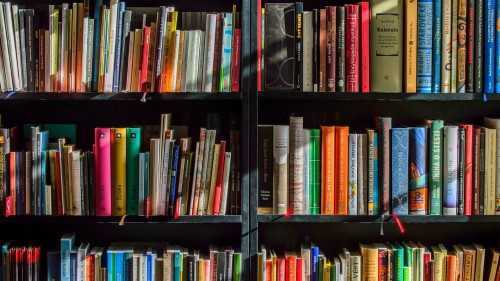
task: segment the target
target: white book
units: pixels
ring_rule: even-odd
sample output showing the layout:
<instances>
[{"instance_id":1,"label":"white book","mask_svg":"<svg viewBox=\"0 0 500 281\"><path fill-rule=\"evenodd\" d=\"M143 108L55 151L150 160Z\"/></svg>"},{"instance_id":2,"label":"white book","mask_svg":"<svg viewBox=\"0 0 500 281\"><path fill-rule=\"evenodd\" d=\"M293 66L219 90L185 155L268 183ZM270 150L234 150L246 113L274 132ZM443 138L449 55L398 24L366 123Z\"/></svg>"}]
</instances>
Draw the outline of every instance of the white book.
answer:
<instances>
[{"instance_id":1,"label":"white book","mask_svg":"<svg viewBox=\"0 0 500 281\"><path fill-rule=\"evenodd\" d=\"M310 214L309 198L310 186L310 173L309 169L310 167L309 163L310 159L309 153L310 141L310 130L308 129L303 129L304 134L303 141L303 148L304 146L303 153L303 214Z\"/></svg>"},{"instance_id":2,"label":"white book","mask_svg":"<svg viewBox=\"0 0 500 281\"><path fill-rule=\"evenodd\" d=\"M214 74L213 72L213 68L215 53L215 44L216 28L217 14L208 14L206 20L205 45L204 63L203 66L203 89L202 87L203 92L212 92Z\"/></svg>"},{"instance_id":3,"label":"white book","mask_svg":"<svg viewBox=\"0 0 500 281\"><path fill-rule=\"evenodd\" d=\"M45 47L45 53L44 57L45 57L44 62L39 62L45 64L45 70L44 77L40 77L40 79L44 79L45 90L46 92L50 92L51 91L50 80L50 52L51 54L50 47L50 32L47 30L45 30L45 43L44 41Z\"/></svg>"},{"instance_id":4,"label":"white book","mask_svg":"<svg viewBox=\"0 0 500 281\"><path fill-rule=\"evenodd\" d=\"M303 139L304 135L303 130L303 117L290 117L289 136L289 150L290 156L289 165L289 207L293 210L293 214L303 214L303 204L304 200L303 195L303 158Z\"/></svg>"},{"instance_id":5,"label":"white book","mask_svg":"<svg viewBox=\"0 0 500 281\"><path fill-rule=\"evenodd\" d=\"M458 160L459 156L458 143L458 126L445 126L443 133L444 138L443 143L444 152L443 159L444 170L443 173L443 215L457 215L458 168Z\"/></svg>"},{"instance_id":6,"label":"white book","mask_svg":"<svg viewBox=\"0 0 500 281\"><path fill-rule=\"evenodd\" d=\"M189 87L188 76L189 71L189 66L191 59L191 55L193 47L192 43L194 40L192 31L185 31L184 34L184 40L182 46L179 47L184 49L183 60L181 66L180 72L182 76L180 78L180 87L181 91L187 92Z\"/></svg>"},{"instance_id":7,"label":"white book","mask_svg":"<svg viewBox=\"0 0 500 281\"><path fill-rule=\"evenodd\" d=\"M110 16L109 27L108 48L107 65L105 74L104 91L107 92L112 92L114 72L114 63L116 47L116 39L118 11L118 7L119 3L118 0L111 0L110 5Z\"/></svg>"},{"instance_id":8,"label":"white book","mask_svg":"<svg viewBox=\"0 0 500 281\"><path fill-rule=\"evenodd\" d=\"M21 51L20 40L20 35L19 14L19 10L17 5L12 5L12 19L13 27L16 52L17 72L17 76L19 80L19 84L22 91L24 88L23 76L22 69Z\"/></svg>"},{"instance_id":9,"label":"white book","mask_svg":"<svg viewBox=\"0 0 500 281\"><path fill-rule=\"evenodd\" d=\"M173 40L175 40L173 45L174 47L173 53L174 53L173 57L171 78L171 82L172 88L174 92L177 87L177 78L179 57L180 41L181 31L177 30L176 29Z\"/></svg>"},{"instance_id":10,"label":"white book","mask_svg":"<svg viewBox=\"0 0 500 281\"><path fill-rule=\"evenodd\" d=\"M87 41L83 41L85 45L86 44L88 53L86 61L83 61L83 64L86 64L86 71L83 71L84 74L85 72L86 78L84 81L85 85L86 85L86 89L90 89L91 87L92 72L93 64L93 56L92 54L94 38L94 19L90 18L88 20Z\"/></svg>"},{"instance_id":11,"label":"white book","mask_svg":"<svg viewBox=\"0 0 500 281\"><path fill-rule=\"evenodd\" d=\"M185 68L184 77L184 91L188 92L189 91L196 91L195 85L196 77L196 69L198 66L195 62L195 58L197 51L198 53L197 47L195 47L197 41L197 36L195 31L186 31L185 41L187 39L185 42L185 57L184 64Z\"/></svg>"},{"instance_id":12,"label":"white book","mask_svg":"<svg viewBox=\"0 0 500 281\"><path fill-rule=\"evenodd\" d=\"M313 92L313 59L313 48L314 44L313 33L314 35L313 26L313 13L309 11L305 11L303 14L303 48L303 56L302 73L303 87L302 91L309 92Z\"/></svg>"},{"instance_id":13,"label":"white book","mask_svg":"<svg viewBox=\"0 0 500 281\"><path fill-rule=\"evenodd\" d=\"M357 253L353 253L350 257L350 268L351 276L350 281L361 281L361 265L362 267L361 256Z\"/></svg>"},{"instance_id":14,"label":"white book","mask_svg":"<svg viewBox=\"0 0 500 281\"><path fill-rule=\"evenodd\" d=\"M14 89L13 84L13 80L11 72L11 67L9 51L8 50L7 31L5 19L5 4L0 2L0 39L1 55L3 59L5 83L4 91L11 91Z\"/></svg>"},{"instance_id":15,"label":"white book","mask_svg":"<svg viewBox=\"0 0 500 281\"><path fill-rule=\"evenodd\" d=\"M81 71L82 75L81 77L82 81L77 81L77 83L80 83L84 85L87 85L87 70L88 48L88 35L89 37L88 31L89 19L90 18L86 17L83 20L83 39L82 58Z\"/></svg>"},{"instance_id":16,"label":"white book","mask_svg":"<svg viewBox=\"0 0 500 281\"><path fill-rule=\"evenodd\" d=\"M220 211L220 215L226 215L227 209L227 202L229 186L230 171L231 165L231 152L226 152L225 154L224 167L223 186L222 191L221 202Z\"/></svg>"},{"instance_id":17,"label":"white book","mask_svg":"<svg viewBox=\"0 0 500 281\"><path fill-rule=\"evenodd\" d=\"M68 75L69 71L67 68L69 65L68 61L67 51L69 50L69 46L70 39L67 37L71 36L71 30L67 30L67 27L69 27L68 20L71 24L71 18L72 17L68 18L69 12L68 14L69 4L63 3L61 6L61 23L60 42L58 55L59 57L59 64L58 69L59 67L58 79L61 83L61 91L68 90L67 86L69 83L68 79L69 79ZM66 85L62 86L63 81ZM76 10L72 10L75 12L76 14ZM85 37L85 30L84 35Z\"/></svg>"},{"instance_id":18,"label":"white book","mask_svg":"<svg viewBox=\"0 0 500 281\"><path fill-rule=\"evenodd\" d=\"M5 19L7 34L7 41L9 53L10 60L11 72L13 82L13 86L14 90L18 91L22 89L21 81L20 81L18 65L15 39L12 12L11 4L9 2L5 2L4 5Z\"/></svg>"},{"instance_id":19,"label":"white book","mask_svg":"<svg viewBox=\"0 0 500 281\"><path fill-rule=\"evenodd\" d=\"M289 144L289 126L285 125L277 125L273 127L273 198L274 202L273 204L274 214L286 214L288 207L288 166Z\"/></svg>"},{"instance_id":20,"label":"white book","mask_svg":"<svg viewBox=\"0 0 500 281\"><path fill-rule=\"evenodd\" d=\"M52 215L52 186L50 185L46 185L45 192L45 215Z\"/></svg>"},{"instance_id":21,"label":"white book","mask_svg":"<svg viewBox=\"0 0 500 281\"><path fill-rule=\"evenodd\" d=\"M358 177L358 158L357 160L358 152L358 134L350 134L349 137L349 182L348 205L349 215L358 215L358 181L357 183Z\"/></svg>"},{"instance_id":22,"label":"white book","mask_svg":"<svg viewBox=\"0 0 500 281\"><path fill-rule=\"evenodd\" d=\"M71 151L71 162L72 160L71 166L72 170L71 181L72 195L73 195L71 199L72 201L73 210L71 211L71 215L75 215L80 216L82 215L82 199L81 195L82 193L81 180L81 176L80 151Z\"/></svg>"},{"instance_id":23,"label":"white book","mask_svg":"<svg viewBox=\"0 0 500 281\"><path fill-rule=\"evenodd\" d=\"M205 47L205 31L198 31L199 35L199 42L198 47L199 45L198 52L198 59L196 62L198 66L197 71L197 78L196 87L197 91L201 92L203 88L203 80L204 66L203 68L204 62L204 57L205 53L203 47L204 45Z\"/></svg>"}]
</instances>

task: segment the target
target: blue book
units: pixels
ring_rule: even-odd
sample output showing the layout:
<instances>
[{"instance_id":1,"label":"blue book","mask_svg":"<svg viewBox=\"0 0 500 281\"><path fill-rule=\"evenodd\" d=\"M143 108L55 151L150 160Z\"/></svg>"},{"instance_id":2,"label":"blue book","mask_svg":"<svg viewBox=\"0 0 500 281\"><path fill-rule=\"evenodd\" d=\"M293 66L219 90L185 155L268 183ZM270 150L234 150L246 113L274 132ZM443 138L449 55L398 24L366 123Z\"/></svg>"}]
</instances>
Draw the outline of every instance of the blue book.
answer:
<instances>
[{"instance_id":1,"label":"blue book","mask_svg":"<svg viewBox=\"0 0 500 281\"><path fill-rule=\"evenodd\" d=\"M55 251L50 251L48 252L47 253L47 280L58 280L60 276L60 253Z\"/></svg>"},{"instance_id":2,"label":"blue book","mask_svg":"<svg viewBox=\"0 0 500 281\"><path fill-rule=\"evenodd\" d=\"M181 276L182 262L183 264L182 257L182 253L179 252L181 251L175 251L173 261L173 281L181 281Z\"/></svg>"},{"instance_id":3,"label":"blue book","mask_svg":"<svg viewBox=\"0 0 500 281\"><path fill-rule=\"evenodd\" d=\"M433 60L432 54L433 48L433 39L432 35L433 27L433 4L432 0L418 0L418 13L417 18L418 32L417 37L418 41L417 50L417 92L422 93L432 93L432 74L433 70L432 66Z\"/></svg>"},{"instance_id":4,"label":"blue book","mask_svg":"<svg viewBox=\"0 0 500 281\"><path fill-rule=\"evenodd\" d=\"M392 209L394 214L401 215L408 215L408 162L409 152L408 148L409 144L409 128L393 128L391 132L391 168L392 177L391 175L392 191Z\"/></svg>"},{"instance_id":5,"label":"blue book","mask_svg":"<svg viewBox=\"0 0 500 281\"><path fill-rule=\"evenodd\" d=\"M496 53L497 51L496 58L496 70L495 91L496 93L500 93L500 28L498 24L496 26ZM500 21L500 1L497 1L496 6L496 22L499 23Z\"/></svg>"},{"instance_id":6,"label":"blue book","mask_svg":"<svg viewBox=\"0 0 500 281\"><path fill-rule=\"evenodd\" d=\"M151 253L148 253L146 257L147 267L146 266L147 277L147 281L153 281L153 265L154 261Z\"/></svg>"},{"instance_id":7,"label":"blue book","mask_svg":"<svg viewBox=\"0 0 500 281\"><path fill-rule=\"evenodd\" d=\"M441 28L442 0L433 0L433 38L432 69L432 92L437 93L441 92L441 43L441 32L442 34Z\"/></svg>"},{"instance_id":8,"label":"blue book","mask_svg":"<svg viewBox=\"0 0 500 281\"><path fill-rule=\"evenodd\" d=\"M39 196L41 201L41 213L42 215L46 215L46 198L45 193L46 187L47 167L47 151L42 151L41 156L41 183Z\"/></svg>"},{"instance_id":9,"label":"blue book","mask_svg":"<svg viewBox=\"0 0 500 281\"><path fill-rule=\"evenodd\" d=\"M74 239L74 235L72 234L66 234L61 238L60 243L60 281L71 281L71 253L73 250Z\"/></svg>"},{"instance_id":10,"label":"blue book","mask_svg":"<svg viewBox=\"0 0 500 281\"><path fill-rule=\"evenodd\" d=\"M428 198L427 171L427 128L423 127L410 128L409 161L409 173L410 171L409 178L410 178L409 185L409 213L413 215L426 215Z\"/></svg>"},{"instance_id":11,"label":"blue book","mask_svg":"<svg viewBox=\"0 0 500 281\"><path fill-rule=\"evenodd\" d=\"M315 246L314 246L312 247L311 248L311 281L319 281L318 270L319 262L318 258L320 253L319 252L319 247Z\"/></svg>"},{"instance_id":12,"label":"blue book","mask_svg":"<svg viewBox=\"0 0 500 281\"><path fill-rule=\"evenodd\" d=\"M100 49L100 33L101 21L100 23L101 15L101 8L103 0L94 0L94 9L93 13L94 23L93 56L92 77L91 83L92 87L92 91L97 91L98 85L98 78L100 59L99 53Z\"/></svg>"},{"instance_id":13,"label":"blue book","mask_svg":"<svg viewBox=\"0 0 500 281\"><path fill-rule=\"evenodd\" d=\"M121 58L123 47L124 42L122 42L122 37L123 21L125 10L125 2L119 2L118 7L117 19L116 34L115 54L114 65L113 79L113 83L112 92L119 92L120 88L119 82L120 78L121 67Z\"/></svg>"},{"instance_id":14,"label":"blue book","mask_svg":"<svg viewBox=\"0 0 500 281\"><path fill-rule=\"evenodd\" d=\"M114 256L115 262L115 268L114 266L115 273L115 277L114 281L125 281L124 276L125 271L124 252L122 251L117 251Z\"/></svg>"},{"instance_id":15,"label":"blue book","mask_svg":"<svg viewBox=\"0 0 500 281\"><path fill-rule=\"evenodd\" d=\"M484 75L483 73L484 81L484 93L495 93L495 70L496 66L495 47L496 42L495 41L496 29L495 31L496 23L496 0L485 0L485 7L484 11L486 12L485 17L484 56Z\"/></svg>"},{"instance_id":16,"label":"blue book","mask_svg":"<svg viewBox=\"0 0 500 281\"><path fill-rule=\"evenodd\" d=\"M45 205L46 173L46 164L47 158L46 151L48 147L49 135L48 131L41 131L38 138L39 140L39 160L40 160L37 173L39 178L39 184L38 188L39 192L38 202L39 202L38 206L39 206L38 214L45 215Z\"/></svg>"},{"instance_id":17,"label":"blue book","mask_svg":"<svg viewBox=\"0 0 500 281\"><path fill-rule=\"evenodd\" d=\"M77 272L78 268L77 257L77 252L75 251L71 251L70 255L71 273L71 281L73 281L77 280Z\"/></svg>"},{"instance_id":18,"label":"blue book","mask_svg":"<svg viewBox=\"0 0 500 281\"><path fill-rule=\"evenodd\" d=\"M458 189L458 170L459 152L458 148L459 144L458 135L458 126L445 126L443 132L443 215L457 215Z\"/></svg>"},{"instance_id":19,"label":"blue book","mask_svg":"<svg viewBox=\"0 0 500 281\"><path fill-rule=\"evenodd\" d=\"M114 280L115 272L114 267L115 269L115 254L113 251L109 250L106 253L107 258L106 261L107 276L107 280Z\"/></svg>"},{"instance_id":20,"label":"blue book","mask_svg":"<svg viewBox=\"0 0 500 281\"><path fill-rule=\"evenodd\" d=\"M175 144L174 146L173 153L173 159L172 168L171 179L170 198L169 203L170 201L171 215L173 215L175 210L175 203L177 192L177 183L179 155L180 148L179 145Z\"/></svg>"},{"instance_id":21,"label":"blue book","mask_svg":"<svg viewBox=\"0 0 500 281\"><path fill-rule=\"evenodd\" d=\"M231 92L231 83L230 74L231 64L232 42L233 33L232 20L232 13L225 13L224 18L223 36L222 43L222 53L221 64L220 79L220 83L219 92Z\"/></svg>"}]
</instances>

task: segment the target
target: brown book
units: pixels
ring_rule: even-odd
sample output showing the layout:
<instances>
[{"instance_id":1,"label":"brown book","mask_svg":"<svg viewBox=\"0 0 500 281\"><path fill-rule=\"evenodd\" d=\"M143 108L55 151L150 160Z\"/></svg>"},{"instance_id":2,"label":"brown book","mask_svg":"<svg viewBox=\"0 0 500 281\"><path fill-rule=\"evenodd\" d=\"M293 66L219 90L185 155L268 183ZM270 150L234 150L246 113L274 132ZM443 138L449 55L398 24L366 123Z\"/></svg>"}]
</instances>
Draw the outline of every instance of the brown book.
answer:
<instances>
[{"instance_id":1,"label":"brown book","mask_svg":"<svg viewBox=\"0 0 500 281\"><path fill-rule=\"evenodd\" d=\"M150 43L149 57L148 66L148 81L147 86L148 84L146 91L153 91L155 88L155 79L156 75L155 72L156 52L156 48L157 32L158 30L156 22L152 22L150 26L151 26Z\"/></svg>"},{"instance_id":2,"label":"brown book","mask_svg":"<svg viewBox=\"0 0 500 281\"><path fill-rule=\"evenodd\" d=\"M500 255L500 251L493 249L492 252L491 260L490 269L487 281L497 281L494 279L498 279L497 276L498 267Z\"/></svg>"},{"instance_id":3,"label":"brown book","mask_svg":"<svg viewBox=\"0 0 500 281\"><path fill-rule=\"evenodd\" d=\"M133 68L131 73L132 77L132 82L131 91L133 92L137 92L139 91L140 83L139 79L140 77L140 68L141 58L142 48L141 50L143 35L143 30L141 29L136 29L135 31L134 42Z\"/></svg>"},{"instance_id":4,"label":"brown book","mask_svg":"<svg viewBox=\"0 0 500 281\"><path fill-rule=\"evenodd\" d=\"M457 70L456 93L465 93L466 71L466 61L467 57L466 52L467 34L466 30L467 20L466 22L467 14L467 0L457 0L458 4L458 15L457 20L458 24L457 35Z\"/></svg>"},{"instance_id":5,"label":"brown book","mask_svg":"<svg viewBox=\"0 0 500 281\"><path fill-rule=\"evenodd\" d=\"M83 40L83 3L77 3L77 21L76 46L76 55L75 88L75 92L83 92L84 88L82 84L82 62Z\"/></svg>"},{"instance_id":6,"label":"brown book","mask_svg":"<svg viewBox=\"0 0 500 281\"><path fill-rule=\"evenodd\" d=\"M182 83L183 78L184 80L184 75L183 71L184 67L183 65L184 63L184 59L185 53L184 55L185 48L185 44L187 32L185 31L181 31L180 33L179 42L179 46L177 62L177 68L175 88L174 90L175 92L179 92L183 90Z\"/></svg>"},{"instance_id":7,"label":"brown book","mask_svg":"<svg viewBox=\"0 0 500 281\"><path fill-rule=\"evenodd\" d=\"M468 246L464 246L462 247L463 253L463 281L474 281L475 272L476 256L476 250L472 247Z\"/></svg>"},{"instance_id":8,"label":"brown book","mask_svg":"<svg viewBox=\"0 0 500 281\"><path fill-rule=\"evenodd\" d=\"M38 41L39 46L38 51L39 49L39 59L38 78L39 76L38 83L38 91L43 92L45 91L45 45L46 37L45 39L46 31L47 30L41 29L39 31L39 43Z\"/></svg>"},{"instance_id":9,"label":"brown book","mask_svg":"<svg viewBox=\"0 0 500 281\"><path fill-rule=\"evenodd\" d=\"M326 8L327 14L327 74L327 91L334 92L336 86L335 82L336 78L336 36L337 38L336 29L336 6L329 6Z\"/></svg>"},{"instance_id":10,"label":"brown book","mask_svg":"<svg viewBox=\"0 0 500 281\"><path fill-rule=\"evenodd\" d=\"M326 83L327 49L327 22L326 9L320 9L320 23L319 46L320 50L319 71L319 92L326 92Z\"/></svg>"},{"instance_id":11,"label":"brown book","mask_svg":"<svg viewBox=\"0 0 500 281\"><path fill-rule=\"evenodd\" d=\"M213 73L212 88L212 92L219 92L220 71L221 57L222 45L223 23L223 17L222 13L217 15L216 28L215 45L213 68L214 67Z\"/></svg>"}]
</instances>

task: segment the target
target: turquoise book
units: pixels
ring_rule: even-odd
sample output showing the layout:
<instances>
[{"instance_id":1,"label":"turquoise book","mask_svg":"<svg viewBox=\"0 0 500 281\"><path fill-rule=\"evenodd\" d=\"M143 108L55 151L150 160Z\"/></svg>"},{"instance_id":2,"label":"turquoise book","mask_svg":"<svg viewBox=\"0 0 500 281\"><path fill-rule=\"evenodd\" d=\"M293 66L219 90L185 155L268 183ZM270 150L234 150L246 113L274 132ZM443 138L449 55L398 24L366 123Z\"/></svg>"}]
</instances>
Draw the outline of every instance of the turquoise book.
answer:
<instances>
[{"instance_id":1,"label":"turquoise book","mask_svg":"<svg viewBox=\"0 0 500 281\"><path fill-rule=\"evenodd\" d=\"M61 238L60 243L60 281L71 281L71 253L73 250L74 241L75 237L73 234L66 234Z\"/></svg>"},{"instance_id":2,"label":"turquoise book","mask_svg":"<svg viewBox=\"0 0 500 281\"><path fill-rule=\"evenodd\" d=\"M219 88L220 92L231 92L231 76L230 78L231 63L232 45L233 29L232 22L233 22L231 13L224 13L224 19L222 49L221 61L220 82L220 86Z\"/></svg>"},{"instance_id":3,"label":"turquoise book","mask_svg":"<svg viewBox=\"0 0 500 281\"><path fill-rule=\"evenodd\" d=\"M128 215L138 215L139 181L139 156L141 144L141 128L127 128L126 131L126 175L126 206Z\"/></svg>"},{"instance_id":4,"label":"turquoise book","mask_svg":"<svg viewBox=\"0 0 500 281\"><path fill-rule=\"evenodd\" d=\"M433 0L433 16L432 35L433 39L432 60L432 92L437 93L441 92L441 38L442 34L441 27L441 22L442 4L442 0Z\"/></svg>"},{"instance_id":5,"label":"turquoise book","mask_svg":"<svg viewBox=\"0 0 500 281\"><path fill-rule=\"evenodd\" d=\"M408 181L409 177L408 173L409 147L409 128L393 128L391 131L391 164L392 168L391 172L392 194L392 213L399 215L408 215Z\"/></svg>"},{"instance_id":6,"label":"turquoise book","mask_svg":"<svg viewBox=\"0 0 500 281\"><path fill-rule=\"evenodd\" d=\"M418 9L417 20L417 38L418 42L417 47L417 92L422 93L432 93L432 86L433 58L432 54L433 50L433 0L418 0L417 5Z\"/></svg>"}]
</instances>

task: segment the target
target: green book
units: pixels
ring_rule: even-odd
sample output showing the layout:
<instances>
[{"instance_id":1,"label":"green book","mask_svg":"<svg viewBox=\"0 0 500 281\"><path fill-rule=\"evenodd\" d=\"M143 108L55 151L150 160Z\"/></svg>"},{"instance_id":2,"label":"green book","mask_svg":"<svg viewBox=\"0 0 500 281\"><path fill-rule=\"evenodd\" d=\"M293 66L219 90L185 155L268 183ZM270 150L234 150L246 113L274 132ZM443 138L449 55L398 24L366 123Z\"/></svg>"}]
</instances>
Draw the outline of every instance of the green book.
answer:
<instances>
[{"instance_id":1,"label":"green book","mask_svg":"<svg viewBox=\"0 0 500 281\"><path fill-rule=\"evenodd\" d=\"M309 181L310 193L309 198L310 214L314 215L320 213L320 129L311 129L310 132L309 160Z\"/></svg>"},{"instance_id":2,"label":"green book","mask_svg":"<svg viewBox=\"0 0 500 281\"><path fill-rule=\"evenodd\" d=\"M404 275L404 281L412 281L413 264L413 260L414 254L415 249L407 245L404 245L404 253L405 251L404 258L404 265L403 269Z\"/></svg>"},{"instance_id":3,"label":"green book","mask_svg":"<svg viewBox=\"0 0 500 281\"><path fill-rule=\"evenodd\" d=\"M317 281L323 281L324 278L323 278L325 263L325 257L321 255L318 258L319 262L318 269L318 276Z\"/></svg>"},{"instance_id":4,"label":"green book","mask_svg":"<svg viewBox=\"0 0 500 281\"><path fill-rule=\"evenodd\" d=\"M403 268L403 274L404 278L403 281L411 281L411 272L409 267L405 266Z\"/></svg>"},{"instance_id":5,"label":"green book","mask_svg":"<svg viewBox=\"0 0 500 281\"><path fill-rule=\"evenodd\" d=\"M141 144L141 128L127 128L126 132L127 136L126 141L126 181L127 185L126 196L126 206L128 215L138 215L138 200L139 196L138 192L139 188L139 156Z\"/></svg>"},{"instance_id":6,"label":"green book","mask_svg":"<svg viewBox=\"0 0 500 281\"><path fill-rule=\"evenodd\" d=\"M430 198L430 215L441 215L442 205L442 196L441 192L442 184L442 153L443 131L444 124L443 120L433 120L430 127L430 137L429 135L430 143L429 147L430 163L429 176Z\"/></svg>"},{"instance_id":7,"label":"green book","mask_svg":"<svg viewBox=\"0 0 500 281\"><path fill-rule=\"evenodd\" d=\"M241 257L241 253L234 253L233 256L233 267L232 280L235 281L241 281L241 270L242 264Z\"/></svg>"},{"instance_id":8,"label":"green book","mask_svg":"<svg viewBox=\"0 0 500 281\"><path fill-rule=\"evenodd\" d=\"M394 263L393 270L393 280L396 281L404 281L404 249L399 245L397 245L393 247L393 265Z\"/></svg>"},{"instance_id":9,"label":"green book","mask_svg":"<svg viewBox=\"0 0 500 281\"><path fill-rule=\"evenodd\" d=\"M335 259L334 261L331 265L330 277L330 281L336 281L337 265L336 267L337 262L335 262Z\"/></svg>"}]
</instances>

